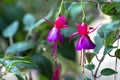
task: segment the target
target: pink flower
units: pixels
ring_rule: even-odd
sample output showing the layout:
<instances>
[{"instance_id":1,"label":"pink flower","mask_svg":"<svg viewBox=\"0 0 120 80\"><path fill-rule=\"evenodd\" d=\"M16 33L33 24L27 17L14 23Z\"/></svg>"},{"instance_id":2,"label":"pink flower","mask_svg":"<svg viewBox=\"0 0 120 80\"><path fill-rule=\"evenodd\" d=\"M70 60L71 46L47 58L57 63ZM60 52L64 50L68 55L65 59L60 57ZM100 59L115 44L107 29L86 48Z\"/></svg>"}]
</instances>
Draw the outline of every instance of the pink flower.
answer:
<instances>
[{"instance_id":1,"label":"pink flower","mask_svg":"<svg viewBox=\"0 0 120 80\"><path fill-rule=\"evenodd\" d=\"M77 24L76 26L78 30L78 32L73 33L70 37L70 42L74 36L78 34L81 35L78 40L76 44L76 50L81 50L81 55L80 60L81 58L80 63L81 64L83 69L83 74L84 72L84 66L86 53L85 50L89 49L87 50L92 49L96 48L95 47L95 45L91 40L88 34L94 31L98 28L98 25L95 29L91 28L88 28L87 24L85 23L81 23L83 24Z\"/></svg>"},{"instance_id":2,"label":"pink flower","mask_svg":"<svg viewBox=\"0 0 120 80\"><path fill-rule=\"evenodd\" d=\"M52 80L60 80L61 69L61 65L59 63L55 68L52 76Z\"/></svg>"},{"instance_id":3,"label":"pink flower","mask_svg":"<svg viewBox=\"0 0 120 80\"><path fill-rule=\"evenodd\" d=\"M61 28L68 28L67 22L65 17L63 16L59 16L61 17L56 18L54 25L52 23L53 27L49 32L47 38L47 39L49 42L53 42L54 44L52 50L52 54L56 55L55 56L55 60L57 58L57 54L53 54L57 51L57 43L59 40L62 44L64 42L64 38L61 31ZM48 20L45 19L45 20L51 24Z\"/></svg>"}]
</instances>

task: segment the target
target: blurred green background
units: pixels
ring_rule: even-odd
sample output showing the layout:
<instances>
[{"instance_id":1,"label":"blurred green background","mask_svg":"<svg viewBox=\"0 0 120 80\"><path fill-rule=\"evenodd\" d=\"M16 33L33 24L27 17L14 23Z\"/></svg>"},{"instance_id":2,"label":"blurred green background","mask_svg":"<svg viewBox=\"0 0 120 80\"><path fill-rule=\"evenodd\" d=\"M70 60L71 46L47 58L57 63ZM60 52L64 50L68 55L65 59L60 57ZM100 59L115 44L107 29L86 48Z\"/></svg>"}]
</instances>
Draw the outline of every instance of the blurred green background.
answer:
<instances>
[{"instance_id":1,"label":"blurred green background","mask_svg":"<svg viewBox=\"0 0 120 80\"><path fill-rule=\"evenodd\" d=\"M21 71L34 69L39 72L38 76L40 80L50 80L52 76L54 68L56 65L52 56L51 55L52 44L48 42L47 42L46 38L50 29L53 27L43 20L44 17L48 19L50 22L54 23L61 1L62 0L0 0L0 56L2 60L5 57L13 56L24 57L29 57L22 60L28 60L28 58L35 64L34 66L29 64L25 64L19 63L21 64L13 65L18 67ZM77 54L74 47L74 42L77 38L76 36L73 41L69 44L69 37L72 33L77 31L76 28L76 23L81 23L82 17L82 7L80 2L78 2L71 0L65 0L62 10L61 14L66 16L67 20L68 20L69 28L67 29L62 30L62 32L65 38L65 43L61 45L60 43L58 46L58 62L61 63L62 67L62 80L76 80L76 78L81 78L80 67L78 61ZM101 16L99 14L100 6L103 5L104 0L98 0L99 2L99 7L97 2L91 2L86 0L86 1L82 2L85 9L86 17L86 23L90 24L93 20ZM114 15L114 11L113 13L109 13L110 9L114 9L112 8L108 9L107 11L106 5L103 9L103 12L109 15ZM116 16L113 16L113 20L116 20L120 17ZM99 51L102 45L101 45L97 47L96 51ZM8 60L11 61L9 60L21 59L12 57ZM12 70L9 72L17 73L17 71L12 71ZM119 12L116 13L120 13L120 9L115 9Z\"/></svg>"}]
</instances>

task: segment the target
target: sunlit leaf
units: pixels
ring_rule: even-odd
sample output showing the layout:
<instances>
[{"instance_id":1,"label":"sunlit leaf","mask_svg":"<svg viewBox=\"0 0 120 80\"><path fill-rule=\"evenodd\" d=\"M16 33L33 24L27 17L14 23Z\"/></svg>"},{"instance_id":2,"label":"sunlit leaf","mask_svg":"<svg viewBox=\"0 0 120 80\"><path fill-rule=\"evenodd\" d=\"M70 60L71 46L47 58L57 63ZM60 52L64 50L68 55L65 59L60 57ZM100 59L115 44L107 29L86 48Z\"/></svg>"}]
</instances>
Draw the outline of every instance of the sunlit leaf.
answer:
<instances>
[{"instance_id":1,"label":"sunlit leaf","mask_svg":"<svg viewBox=\"0 0 120 80\"><path fill-rule=\"evenodd\" d=\"M86 53L86 57L89 64L91 62L95 55L94 53Z\"/></svg>"},{"instance_id":2,"label":"sunlit leaf","mask_svg":"<svg viewBox=\"0 0 120 80\"><path fill-rule=\"evenodd\" d=\"M117 49L115 52L115 56L120 59L120 49Z\"/></svg>"},{"instance_id":3,"label":"sunlit leaf","mask_svg":"<svg viewBox=\"0 0 120 80\"><path fill-rule=\"evenodd\" d=\"M6 52L9 53L22 52L30 49L35 47L35 43L30 41L24 41L26 42L21 42L15 43L8 47Z\"/></svg>"},{"instance_id":4,"label":"sunlit leaf","mask_svg":"<svg viewBox=\"0 0 120 80\"><path fill-rule=\"evenodd\" d=\"M120 3L116 2L115 2L108 4L104 4L102 7L103 14L104 13L108 15L117 15L118 14L115 8L118 7L120 7L119 5Z\"/></svg>"},{"instance_id":5,"label":"sunlit leaf","mask_svg":"<svg viewBox=\"0 0 120 80\"><path fill-rule=\"evenodd\" d=\"M3 32L3 36L6 37L13 37L17 31L19 23L18 21L15 21L7 27Z\"/></svg>"},{"instance_id":6,"label":"sunlit leaf","mask_svg":"<svg viewBox=\"0 0 120 80\"><path fill-rule=\"evenodd\" d=\"M101 70L101 75L108 76L115 74L117 74L117 72L112 69L108 68L103 68L105 69Z\"/></svg>"},{"instance_id":7,"label":"sunlit leaf","mask_svg":"<svg viewBox=\"0 0 120 80\"><path fill-rule=\"evenodd\" d=\"M106 46L110 46L111 44L112 42L113 44L114 38L114 32L110 32L109 34L110 35L105 38L105 44Z\"/></svg>"}]
</instances>

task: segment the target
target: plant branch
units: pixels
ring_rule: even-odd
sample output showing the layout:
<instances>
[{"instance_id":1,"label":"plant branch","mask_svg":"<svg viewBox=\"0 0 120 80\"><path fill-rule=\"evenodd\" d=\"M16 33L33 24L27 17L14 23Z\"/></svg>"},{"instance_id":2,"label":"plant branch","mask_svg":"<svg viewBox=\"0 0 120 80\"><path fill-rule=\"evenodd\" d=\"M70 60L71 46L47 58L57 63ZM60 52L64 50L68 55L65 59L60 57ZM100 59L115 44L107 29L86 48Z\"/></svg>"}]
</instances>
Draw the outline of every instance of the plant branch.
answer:
<instances>
[{"instance_id":1,"label":"plant branch","mask_svg":"<svg viewBox=\"0 0 120 80\"><path fill-rule=\"evenodd\" d=\"M100 66L103 61L105 57L105 55L104 53L100 61L94 74L94 80L96 80L98 71L100 67Z\"/></svg>"},{"instance_id":2,"label":"plant branch","mask_svg":"<svg viewBox=\"0 0 120 80\"><path fill-rule=\"evenodd\" d=\"M100 76L96 76L96 78L99 78L103 75L98 75Z\"/></svg>"},{"instance_id":3,"label":"plant branch","mask_svg":"<svg viewBox=\"0 0 120 80\"><path fill-rule=\"evenodd\" d=\"M117 71L117 59L116 57L115 64L115 71ZM117 74L114 75L114 80L116 80L117 76Z\"/></svg>"},{"instance_id":4,"label":"plant branch","mask_svg":"<svg viewBox=\"0 0 120 80\"><path fill-rule=\"evenodd\" d=\"M111 57L117 57L115 55L111 55L110 52L108 55Z\"/></svg>"},{"instance_id":5,"label":"plant branch","mask_svg":"<svg viewBox=\"0 0 120 80\"><path fill-rule=\"evenodd\" d=\"M100 61L100 60L97 55L95 56L98 61Z\"/></svg>"}]
</instances>

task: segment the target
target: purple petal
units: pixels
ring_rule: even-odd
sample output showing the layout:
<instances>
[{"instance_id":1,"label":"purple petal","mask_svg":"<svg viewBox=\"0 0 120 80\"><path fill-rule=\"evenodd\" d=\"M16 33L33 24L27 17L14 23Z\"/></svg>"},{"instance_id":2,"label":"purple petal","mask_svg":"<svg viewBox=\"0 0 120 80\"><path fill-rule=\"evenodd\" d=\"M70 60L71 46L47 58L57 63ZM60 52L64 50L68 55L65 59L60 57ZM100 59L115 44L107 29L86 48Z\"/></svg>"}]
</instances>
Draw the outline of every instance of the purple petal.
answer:
<instances>
[{"instance_id":1,"label":"purple petal","mask_svg":"<svg viewBox=\"0 0 120 80\"><path fill-rule=\"evenodd\" d=\"M63 37L60 29L55 27L53 27L50 31L48 35L47 40L50 42L57 42L59 40L62 44L64 42L64 38Z\"/></svg>"},{"instance_id":2,"label":"purple petal","mask_svg":"<svg viewBox=\"0 0 120 80\"><path fill-rule=\"evenodd\" d=\"M47 37L47 40L50 42L56 42L58 39L59 29L54 27L50 30L50 31Z\"/></svg>"},{"instance_id":3,"label":"purple petal","mask_svg":"<svg viewBox=\"0 0 120 80\"><path fill-rule=\"evenodd\" d=\"M82 35L78 40L76 46L76 50L87 49L94 49L95 48L95 44L91 41L88 35Z\"/></svg>"},{"instance_id":4,"label":"purple petal","mask_svg":"<svg viewBox=\"0 0 120 80\"><path fill-rule=\"evenodd\" d=\"M62 43L65 41L63 35L62 36L61 32L59 32L58 37L59 41Z\"/></svg>"}]
</instances>

